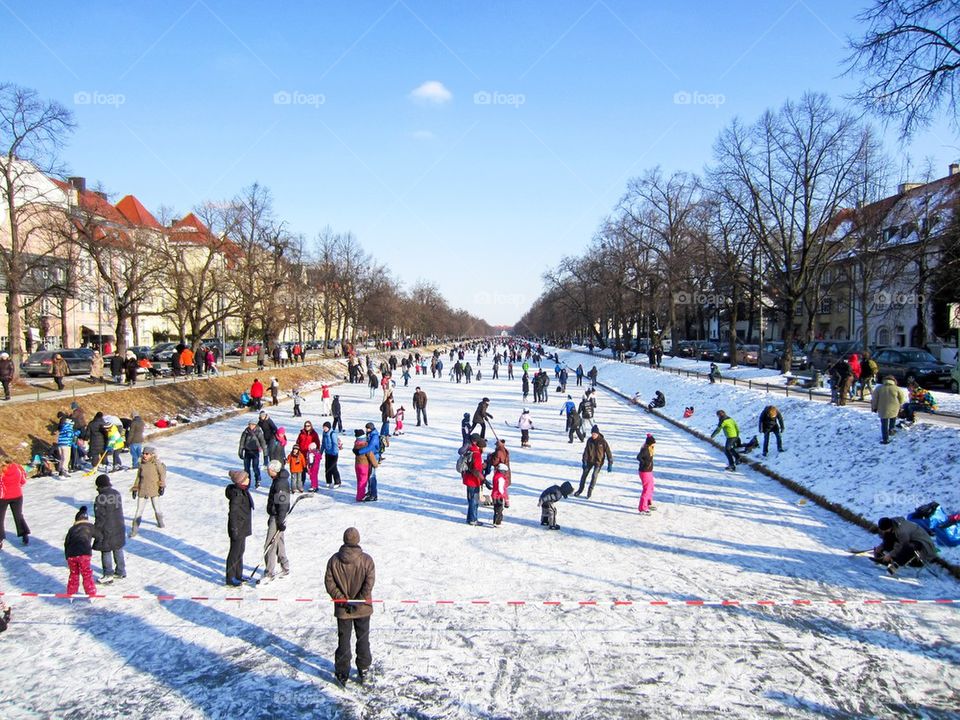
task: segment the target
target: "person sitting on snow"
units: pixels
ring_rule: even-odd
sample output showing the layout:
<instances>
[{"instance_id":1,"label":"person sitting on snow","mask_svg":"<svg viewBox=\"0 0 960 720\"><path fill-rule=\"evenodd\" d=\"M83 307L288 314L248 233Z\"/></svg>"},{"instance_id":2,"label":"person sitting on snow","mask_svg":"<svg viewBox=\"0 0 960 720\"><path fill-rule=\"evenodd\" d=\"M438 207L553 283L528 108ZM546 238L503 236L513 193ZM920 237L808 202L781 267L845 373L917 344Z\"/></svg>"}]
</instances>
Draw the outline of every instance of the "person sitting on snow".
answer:
<instances>
[{"instance_id":1,"label":"person sitting on snow","mask_svg":"<svg viewBox=\"0 0 960 720\"><path fill-rule=\"evenodd\" d=\"M936 558L938 551L927 532L917 524L902 517L881 517L878 522L878 531L882 542L873 549L873 557L876 563L886 565L890 574L895 574L900 566L921 567Z\"/></svg>"},{"instance_id":2,"label":"person sitting on snow","mask_svg":"<svg viewBox=\"0 0 960 720\"><path fill-rule=\"evenodd\" d=\"M694 413L694 406L690 406L686 407L683 414L683 418L686 419L692 417Z\"/></svg>"},{"instance_id":3,"label":"person sitting on snow","mask_svg":"<svg viewBox=\"0 0 960 720\"><path fill-rule=\"evenodd\" d=\"M708 374L709 379L711 384L715 383L723 378L716 363L710 363L710 370Z\"/></svg>"},{"instance_id":4,"label":"person sitting on snow","mask_svg":"<svg viewBox=\"0 0 960 720\"><path fill-rule=\"evenodd\" d=\"M648 410L651 410L655 408L663 408L666 404L666 400L664 394L659 390L657 390L653 399L648 405Z\"/></svg>"}]
</instances>

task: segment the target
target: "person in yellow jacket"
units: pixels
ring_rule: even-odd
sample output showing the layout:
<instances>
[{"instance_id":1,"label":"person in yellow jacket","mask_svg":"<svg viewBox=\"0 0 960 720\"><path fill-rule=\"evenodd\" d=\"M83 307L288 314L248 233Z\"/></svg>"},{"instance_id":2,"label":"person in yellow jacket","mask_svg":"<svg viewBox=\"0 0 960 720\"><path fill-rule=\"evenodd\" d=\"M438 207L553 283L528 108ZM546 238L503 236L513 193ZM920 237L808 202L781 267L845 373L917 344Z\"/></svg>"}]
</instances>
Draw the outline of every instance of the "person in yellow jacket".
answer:
<instances>
[{"instance_id":1,"label":"person in yellow jacket","mask_svg":"<svg viewBox=\"0 0 960 720\"><path fill-rule=\"evenodd\" d=\"M728 461L728 465L725 469L729 471L736 471L736 466L743 460L736 449L740 446L739 428L735 420L727 415L722 409L717 411L718 422L717 426L711 434L711 439L722 431L726 439L724 450L726 457Z\"/></svg>"},{"instance_id":2,"label":"person in yellow jacket","mask_svg":"<svg viewBox=\"0 0 960 720\"><path fill-rule=\"evenodd\" d=\"M125 448L124 435L121 421L117 418L113 416L106 416L104 419L104 428L106 435L106 453L112 453L113 461L112 473L122 470L121 459L121 451Z\"/></svg>"}]
</instances>

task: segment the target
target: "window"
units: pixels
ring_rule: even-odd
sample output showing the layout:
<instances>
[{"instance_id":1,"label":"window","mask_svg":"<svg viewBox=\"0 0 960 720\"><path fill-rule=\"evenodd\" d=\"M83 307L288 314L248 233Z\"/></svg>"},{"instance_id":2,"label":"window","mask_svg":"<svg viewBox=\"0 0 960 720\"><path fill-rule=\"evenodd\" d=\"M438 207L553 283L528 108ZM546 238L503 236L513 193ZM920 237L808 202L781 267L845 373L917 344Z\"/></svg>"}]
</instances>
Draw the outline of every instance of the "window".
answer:
<instances>
[{"instance_id":1,"label":"window","mask_svg":"<svg viewBox=\"0 0 960 720\"><path fill-rule=\"evenodd\" d=\"M833 303L832 298L827 297L820 300L819 314L831 314L833 311Z\"/></svg>"},{"instance_id":2,"label":"window","mask_svg":"<svg viewBox=\"0 0 960 720\"><path fill-rule=\"evenodd\" d=\"M891 240L896 236L897 232L897 227L889 227L884 229L883 234L883 241L887 242Z\"/></svg>"},{"instance_id":3,"label":"window","mask_svg":"<svg viewBox=\"0 0 960 720\"><path fill-rule=\"evenodd\" d=\"M890 331L887 327L882 327L877 329L876 334L876 341L878 345L890 345Z\"/></svg>"},{"instance_id":4,"label":"window","mask_svg":"<svg viewBox=\"0 0 960 720\"><path fill-rule=\"evenodd\" d=\"M803 315L804 307L803 308L803 303L799 302L796 304L795 311L795 316L800 317Z\"/></svg>"}]
</instances>

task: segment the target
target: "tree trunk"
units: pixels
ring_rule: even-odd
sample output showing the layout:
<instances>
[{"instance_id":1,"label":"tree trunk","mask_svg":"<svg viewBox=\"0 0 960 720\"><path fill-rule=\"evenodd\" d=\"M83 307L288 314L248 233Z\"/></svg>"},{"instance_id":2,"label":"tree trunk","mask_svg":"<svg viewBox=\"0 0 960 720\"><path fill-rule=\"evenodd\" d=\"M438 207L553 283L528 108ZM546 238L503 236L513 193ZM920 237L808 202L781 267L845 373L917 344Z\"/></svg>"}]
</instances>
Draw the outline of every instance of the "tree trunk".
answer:
<instances>
[{"instance_id":1,"label":"tree trunk","mask_svg":"<svg viewBox=\"0 0 960 720\"><path fill-rule=\"evenodd\" d=\"M242 336L240 360L241 367L246 366L247 356L247 349L249 344L250 330L250 324L248 320L244 319L242 322Z\"/></svg>"},{"instance_id":2,"label":"tree trunk","mask_svg":"<svg viewBox=\"0 0 960 720\"><path fill-rule=\"evenodd\" d=\"M9 287L7 304L8 320L8 339L9 349L14 370L14 379L20 376L20 364L23 359L24 338L22 318L20 308L20 300L19 283L13 282L11 277L8 287Z\"/></svg>"}]
</instances>

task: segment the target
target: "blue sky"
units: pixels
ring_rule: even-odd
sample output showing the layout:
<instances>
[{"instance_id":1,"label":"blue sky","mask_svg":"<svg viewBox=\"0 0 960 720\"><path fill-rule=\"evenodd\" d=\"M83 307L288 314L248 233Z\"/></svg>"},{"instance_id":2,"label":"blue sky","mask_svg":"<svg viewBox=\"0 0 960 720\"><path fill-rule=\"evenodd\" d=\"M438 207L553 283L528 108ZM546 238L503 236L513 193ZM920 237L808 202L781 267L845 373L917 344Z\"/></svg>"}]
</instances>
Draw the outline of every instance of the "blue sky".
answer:
<instances>
[{"instance_id":1,"label":"blue sky","mask_svg":"<svg viewBox=\"0 0 960 720\"><path fill-rule=\"evenodd\" d=\"M3 79L33 88L73 109L79 126L63 156L70 170L119 197L132 192L152 211L165 204L184 214L203 201L227 199L255 180L271 188L279 216L310 239L326 226L352 233L408 286L420 277L436 283L451 303L498 324L514 323L542 290L541 274L564 255L579 254L625 189L626 180L652 167L699 172L709 160L715 136L735 115L752 122L763 110L810 90L825 91L840 103L855 81L841 76L845 37L858 33L854 15L866 3L805 0L652 3L623 0L536 2L397 1L233 3L198 0L121 4L0 1ZM924 158L932 158L939 176L959 154L955 134L941 122L904 148L890 131L887 149L895 156L894 180L904 180L907 155L916 173Z\"/></svg>"}]
</instances>

